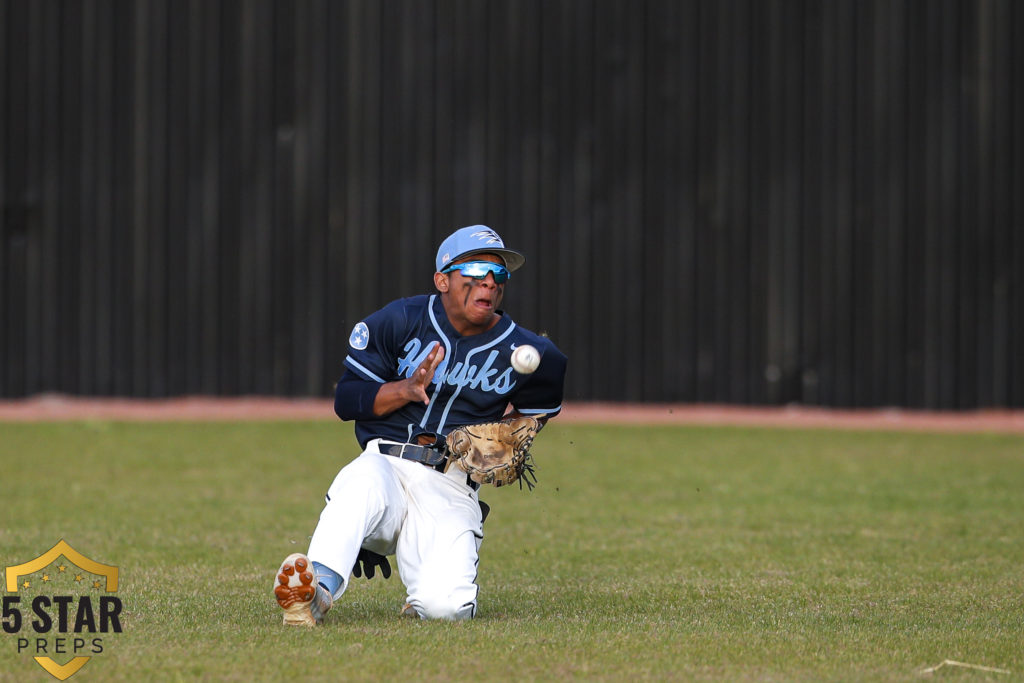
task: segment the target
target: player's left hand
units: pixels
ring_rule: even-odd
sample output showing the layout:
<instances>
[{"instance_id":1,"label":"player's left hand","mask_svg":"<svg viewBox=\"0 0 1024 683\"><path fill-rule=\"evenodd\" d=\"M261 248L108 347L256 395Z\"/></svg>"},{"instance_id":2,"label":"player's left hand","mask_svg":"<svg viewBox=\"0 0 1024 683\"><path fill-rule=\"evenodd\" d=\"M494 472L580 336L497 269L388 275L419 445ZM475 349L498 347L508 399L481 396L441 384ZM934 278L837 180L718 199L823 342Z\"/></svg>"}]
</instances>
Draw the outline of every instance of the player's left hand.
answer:
<instances>
[{"instance_id":1,"label":"player's left hand","mask_svg":"<svg viewBox=\"0 0 1024 683\"><path fill-rule=\"evenodd\" d=\"M383 578L388 579L391 575L391 567L387 557L361 547L352 570L352 574L359 579L365 573L367 580L372 579L375 575L375 568L379 567Z\"/></svg>"}]
</instances>

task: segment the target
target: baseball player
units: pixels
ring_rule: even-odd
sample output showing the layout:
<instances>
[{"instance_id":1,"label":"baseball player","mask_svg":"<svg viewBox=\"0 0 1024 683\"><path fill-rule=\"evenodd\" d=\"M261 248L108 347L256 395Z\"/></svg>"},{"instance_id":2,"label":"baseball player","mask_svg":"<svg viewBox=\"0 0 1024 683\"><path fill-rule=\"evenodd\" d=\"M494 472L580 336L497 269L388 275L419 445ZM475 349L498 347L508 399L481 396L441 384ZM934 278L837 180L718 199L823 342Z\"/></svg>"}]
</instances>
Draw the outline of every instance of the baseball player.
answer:
<instances>
[{"instance_id":1,"label":"baseball player","mask_svg":"<svg viewBox=\"0 0 1024 683\"><path fill-rule=\"evenodd\" d=\"M479 224L457 230L442 242L436 256L435 293L396 300L356 324L351 333L344 372L336 387L335 411L342 420L352 420L362 453L338 473L330 487L307 553L294 553L285 558L276 575L274 592L288 625L317 625L348 586L350 575L373 577L377 567L386 579L390 574L389 555L394 555L408 598L402 614L426 619L462 620L474 617L477 606L477 569L487 507L478 498L479 485L458 467L446 466L445 436L457 427L483 423L511 416L537 416L542 423L560 412L567 359L550 340L519 326L499 308L509 278L525 261L523 254L505 247L497 232ZM522 375L512 367L510 357L516 346L529 344L538 350L542 359L534 372Z\"/></svg>"}]
</instances>

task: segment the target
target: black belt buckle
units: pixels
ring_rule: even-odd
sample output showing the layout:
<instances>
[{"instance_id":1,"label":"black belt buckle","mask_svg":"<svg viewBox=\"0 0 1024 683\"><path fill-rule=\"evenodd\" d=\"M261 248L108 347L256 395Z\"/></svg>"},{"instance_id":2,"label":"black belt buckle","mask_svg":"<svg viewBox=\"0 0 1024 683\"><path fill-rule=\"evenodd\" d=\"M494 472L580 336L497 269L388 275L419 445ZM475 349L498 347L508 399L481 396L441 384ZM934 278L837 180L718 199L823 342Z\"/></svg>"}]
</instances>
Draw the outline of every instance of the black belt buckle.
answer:
<instances>
[{"instance_id":1,"label":"black belt buckle","mask_svg":"<svg viewBox=\"0 0 1024 683\"><path fill-rule=\"evenodd\" d=\"M446 453L442 450L426 446L422 446L414 444L390 444L379 447L380 452L392 456L421 463L428 466L436 468L443 465L446 460Z\"/></svg>"}]
</instances>

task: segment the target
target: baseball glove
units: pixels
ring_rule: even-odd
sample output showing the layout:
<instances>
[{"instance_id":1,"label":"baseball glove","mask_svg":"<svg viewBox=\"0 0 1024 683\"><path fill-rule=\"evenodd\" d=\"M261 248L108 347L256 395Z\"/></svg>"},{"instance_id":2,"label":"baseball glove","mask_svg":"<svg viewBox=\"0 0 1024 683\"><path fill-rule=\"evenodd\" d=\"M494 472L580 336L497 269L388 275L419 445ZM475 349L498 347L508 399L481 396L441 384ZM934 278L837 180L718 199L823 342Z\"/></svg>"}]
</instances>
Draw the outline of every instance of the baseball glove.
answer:
<instances>
[{"instance_id":1,"label":"baseball glove","mask_svg":"<svg viewBox=\"0 0 1024 683\"><path fill-rule=\"evenodd\" d=\"M492 484L497 487L519 481L521 489L524 480L531 491L536 481L530 450L534 437L542 425L537 419L530 417L519 417L456 428L447 436L446 445L449 455L449 467L453 464L466 471L472 480L480 484Z\"/></svg>"}]
</instances>

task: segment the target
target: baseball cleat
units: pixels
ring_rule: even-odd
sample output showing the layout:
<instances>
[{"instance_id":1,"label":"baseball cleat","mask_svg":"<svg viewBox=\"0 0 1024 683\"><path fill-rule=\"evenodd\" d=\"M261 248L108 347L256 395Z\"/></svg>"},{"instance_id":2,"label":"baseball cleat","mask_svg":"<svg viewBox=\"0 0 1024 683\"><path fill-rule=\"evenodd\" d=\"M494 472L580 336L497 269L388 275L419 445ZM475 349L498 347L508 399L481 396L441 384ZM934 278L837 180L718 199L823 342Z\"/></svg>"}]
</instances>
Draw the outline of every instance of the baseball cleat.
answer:
<instances>
[{"instance_id":1,"label":"baseball cleat","mask_svg":"<svg viewBox=\"0 0 1024 683\"><path fill-rule=\"evenodd\" d=\"M325 615L333 603L332 596L315 581L312 564L308 557L301 553L294 553L286 557L278 571L274 592L278 604L284 611L283 623L287 625L312 627L322 622Z\"/></svg>"}]
</instances>

